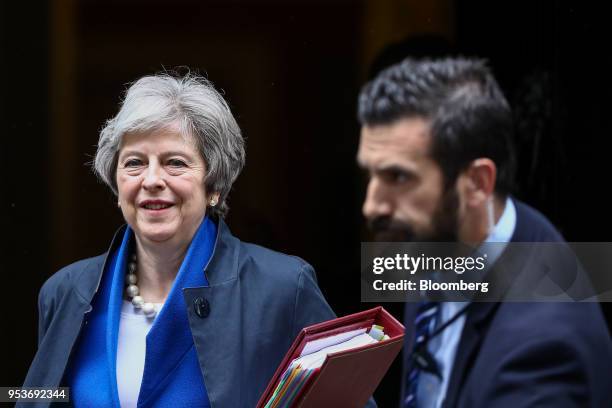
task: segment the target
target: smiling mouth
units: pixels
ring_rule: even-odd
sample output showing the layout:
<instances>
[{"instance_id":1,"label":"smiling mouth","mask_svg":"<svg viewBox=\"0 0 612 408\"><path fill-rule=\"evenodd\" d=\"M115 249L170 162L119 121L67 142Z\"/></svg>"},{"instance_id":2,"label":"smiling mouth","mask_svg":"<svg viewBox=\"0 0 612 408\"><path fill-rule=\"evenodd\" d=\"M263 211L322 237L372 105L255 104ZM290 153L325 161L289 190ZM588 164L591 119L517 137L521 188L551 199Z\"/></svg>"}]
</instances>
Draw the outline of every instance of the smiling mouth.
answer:
<instances>
[{"instance_id":1,"label":"smiling mouth","mask_svg":"<svg viewBox=\"0 0 612 408\"><path fill-rule=\"evenodd\" d=\"M166 209L172 206L172 204L146 204L142 206L142 207L149 210L161 210Z\"/></svg>"}]
</instances>

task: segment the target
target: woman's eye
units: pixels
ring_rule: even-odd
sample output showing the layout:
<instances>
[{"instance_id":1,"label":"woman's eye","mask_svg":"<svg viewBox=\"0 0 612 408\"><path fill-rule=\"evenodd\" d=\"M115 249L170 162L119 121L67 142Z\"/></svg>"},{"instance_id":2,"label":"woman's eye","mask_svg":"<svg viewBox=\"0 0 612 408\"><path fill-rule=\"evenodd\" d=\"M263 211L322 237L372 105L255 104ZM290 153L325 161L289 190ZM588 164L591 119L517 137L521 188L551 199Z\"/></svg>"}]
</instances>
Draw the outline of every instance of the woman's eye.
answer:
<instances>
[{"instance_id":1,"label":"woman's eye","mask_svg":"<svg viewBox=\"0 0 612 408\"><path fill-rule=\"evenodd\" d=\"M174 167L185 167L186 165L187 164L183 161L179 159L171 159L167 162L169 166Z\"/></svg>"},{"instance_id":2,"label":"woman's eye","mask_svg":"<svg viewBox=\"0 0 612 408\"><path fill-rule=\"evenodd\" d=\"M124 167L136 167L142 164L142 163L140 160L136 159L131 159L129 160L128 160L124 163Z\"/></svg>"}]
</instances>

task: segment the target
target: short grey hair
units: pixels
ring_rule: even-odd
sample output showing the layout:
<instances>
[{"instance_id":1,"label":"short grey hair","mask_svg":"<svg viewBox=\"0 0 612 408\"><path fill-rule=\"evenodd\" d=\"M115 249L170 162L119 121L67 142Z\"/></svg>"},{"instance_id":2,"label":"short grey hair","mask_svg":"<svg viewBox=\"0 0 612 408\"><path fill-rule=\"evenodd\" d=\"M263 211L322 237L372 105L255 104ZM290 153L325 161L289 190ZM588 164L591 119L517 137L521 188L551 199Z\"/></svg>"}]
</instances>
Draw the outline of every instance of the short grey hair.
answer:
<instances>
[{"instance_id":1,"label":"short grey hair","mask_svg":"<svg viewBox=\"0 0 612 408\"><path fill-rule=\"evenodd\" d=\"M206 78L190 73L184 76L174 76L166 73L141 78L132 84L128 89L116 116L107 121L101 132L93 165L95 174L117 194L116 172L118 161L118 155L123 136L130 132L147 132L166 128L178 123L182 135L192 136L206 165L205 187L208 193L219 193L219 201L217 205L208 209L209 213L222 217L227 213L228 208L226 200L232 186L245 164L245 144L239 127L227 103L222 96Z\"/></svg>"}]
</instances>

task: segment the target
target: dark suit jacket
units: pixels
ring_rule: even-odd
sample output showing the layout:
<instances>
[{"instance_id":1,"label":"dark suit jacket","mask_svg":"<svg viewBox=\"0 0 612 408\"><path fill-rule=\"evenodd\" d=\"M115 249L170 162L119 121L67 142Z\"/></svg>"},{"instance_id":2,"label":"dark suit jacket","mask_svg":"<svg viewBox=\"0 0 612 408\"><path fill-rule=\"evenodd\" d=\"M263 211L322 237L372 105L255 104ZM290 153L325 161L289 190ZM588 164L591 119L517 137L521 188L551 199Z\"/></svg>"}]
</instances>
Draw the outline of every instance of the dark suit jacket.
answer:
<instances>
[{"instance_id":1,"label":"dark suit jacket","mask_svg":"<svg viewBox=\"0 0 612 408\"><path fill-rule=\"evenodd\" d=\"M298 333L303 327L335 317L316 284L315 274L311 266L299 258L285 255L254 245L241 242L231 234L225 223L221 219L212 259L204 271L209 283L207 287L187 288L183 290L184 300L201 370L212 408L254 407L282 359ZM70 355L99 284L108 254L80 261L66 267L55 274L44 284L39 297L39 348L29 370L24 386L42 386L55 387L61 384ZM206 299L210 306L210 314L200 317L196 312L193 301L198 298ZM111 252L120 244L119 233L111 245Z\"/></svg>"},{"instance_id":2,"label":"dark suit jacket","mask_svg":"<svg viewBox=\"0 0 612 408\"><path fill-rule=\"evenodd\" d=\"M510 303L474 303L470 305L452 369L451 377L443 406L467 408L510 407L549 407L553 408L574 407L612 407L612 342L598 303ZM524 204L514 200L517 213L517 223L511 242L561 242L563 238L543 215ZM404 366L412 348L415 304L407 304L405 319L407 331L404 353Z\"/></svg>"}]
</instances>

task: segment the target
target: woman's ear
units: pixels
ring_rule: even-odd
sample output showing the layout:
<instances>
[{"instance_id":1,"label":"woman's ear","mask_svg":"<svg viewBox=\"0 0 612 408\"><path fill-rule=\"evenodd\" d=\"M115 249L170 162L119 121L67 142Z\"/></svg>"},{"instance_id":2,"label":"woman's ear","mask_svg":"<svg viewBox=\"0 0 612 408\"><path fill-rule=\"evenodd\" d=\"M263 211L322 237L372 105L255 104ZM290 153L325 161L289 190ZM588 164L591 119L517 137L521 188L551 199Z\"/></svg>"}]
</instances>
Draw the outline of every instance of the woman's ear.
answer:
<instances>
[{"instance_id":1,"label":"woman's ear","mask_svg":"<svg viewBox=\"0 0 612 408\"><path fill-rule=\"evenodd\" d=\"M495 164L491 159L485 158L481 158L473 160L468 167L461 175L463 187L463 191L466 205L472 207L480 207L486 204L487 200L493 195L495 188L497 168Z\"/></svg>"}]
</instances>

